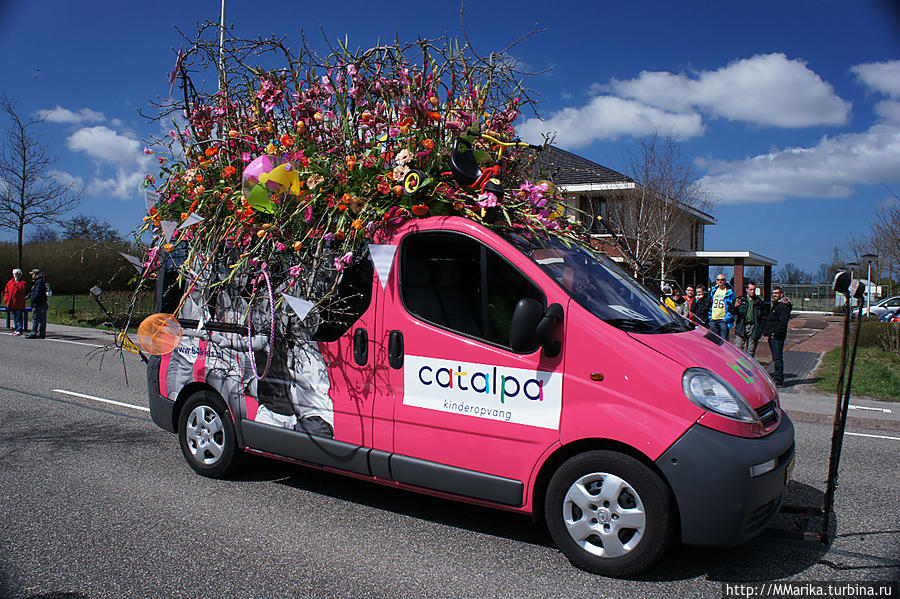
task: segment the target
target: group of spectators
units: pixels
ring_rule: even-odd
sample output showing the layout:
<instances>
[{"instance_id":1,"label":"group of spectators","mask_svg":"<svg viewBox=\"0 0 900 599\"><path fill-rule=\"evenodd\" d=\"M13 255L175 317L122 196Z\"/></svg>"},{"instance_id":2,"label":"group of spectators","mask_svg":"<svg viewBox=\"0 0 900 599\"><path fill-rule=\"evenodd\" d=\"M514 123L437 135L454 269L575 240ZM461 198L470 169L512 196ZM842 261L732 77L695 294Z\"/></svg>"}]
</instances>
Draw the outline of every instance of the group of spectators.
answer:
<instances>
[{"instance_id":1,"label":"group of spectators","mask_svg":"<svg viewBox=\"0 0 900 599\"><path fill-rule=\"evenodd\" d=\"M747 284L743 295L738 297L723 274L716 277L715 284L708 292L703 284L687 287L683 296L676 287L665 302L680 315L703 325L725 340L730 340L730 332L734 329L739 348L754 357L760 337L767 336L774 364L774 381L779 387L784 385L783 352L792 305L779 286L773 286L771 306L756 295L756 285L752 282Z\"/></svg>"},{"instance_id":2,"label":"group of spectators","mask_svg":"<svg viewBox=\"0 0 900 599\"><path fill-rule=\"evenodd\" d=\"M30 299L33 322L33 333L26 338L33 339L46 337L46 322L49 299L51 292L43 273L38 269L31 269L32 286L30 290L27 289L27 283L23 279L23 271L16 267L12 271L13 278L6 284L4 291L4 301L13 318L15 330L12 335L24 336L26 299Z\"/></svg>"}]
</instances>

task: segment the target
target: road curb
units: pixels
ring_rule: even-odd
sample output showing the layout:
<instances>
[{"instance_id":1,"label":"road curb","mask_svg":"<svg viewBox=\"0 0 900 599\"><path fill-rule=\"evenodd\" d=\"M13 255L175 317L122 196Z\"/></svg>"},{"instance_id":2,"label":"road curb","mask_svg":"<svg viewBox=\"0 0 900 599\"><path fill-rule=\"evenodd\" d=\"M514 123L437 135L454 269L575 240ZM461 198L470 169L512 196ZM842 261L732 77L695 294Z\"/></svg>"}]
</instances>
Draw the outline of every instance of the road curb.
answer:
<instances>
[{"instance_id":1,"label":"road curb","mask_svg":"<svg viewBox=\"0 0 900 599\"><path fill-rule=\"evenodd\" d=\"M876 431L896 432L900 433L900 422L895 421L854 417L848 416L847 421L847 428L858 428ZM833 415L787 410L785 411L793 421L798 422L833 425L834 419Z\"/></svg>"}]
</instances>

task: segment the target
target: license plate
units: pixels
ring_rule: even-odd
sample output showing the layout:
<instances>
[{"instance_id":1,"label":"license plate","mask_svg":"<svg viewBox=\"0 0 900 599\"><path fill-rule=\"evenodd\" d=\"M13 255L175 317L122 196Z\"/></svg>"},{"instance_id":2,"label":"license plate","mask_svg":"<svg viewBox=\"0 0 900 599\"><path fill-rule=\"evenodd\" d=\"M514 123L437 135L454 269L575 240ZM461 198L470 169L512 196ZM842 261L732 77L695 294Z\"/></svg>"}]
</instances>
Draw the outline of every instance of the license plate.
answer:
<instances>
[{"instance_id":1,"label":"license plate","mask_svg":"<svg viewBox=\"0 0 900 599\"><path fill-rule=\"evenodd\" d=\"M793 470L795 463L795 458L793 455L786 469L785 474L785 486L787 486L791 479Z\"/></svg>"}]
</instances>

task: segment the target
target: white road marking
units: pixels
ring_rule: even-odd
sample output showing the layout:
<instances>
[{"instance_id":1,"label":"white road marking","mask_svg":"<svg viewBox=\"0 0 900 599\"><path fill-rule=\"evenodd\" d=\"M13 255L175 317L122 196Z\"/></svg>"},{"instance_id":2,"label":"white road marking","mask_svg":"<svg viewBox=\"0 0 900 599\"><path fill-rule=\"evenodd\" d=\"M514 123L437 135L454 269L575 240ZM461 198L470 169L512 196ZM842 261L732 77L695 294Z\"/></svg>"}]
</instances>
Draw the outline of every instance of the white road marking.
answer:
<instances>
[{"instance_id":1,"label":"white road marking","mask_svg":"<svg viewBox=\"0 0 900 599\"><path fill-rule=\"evenodd\" d=\"M55 389L52 391L59 393L110 404L134 409L149 412L149 408L141 406L98 397L61 389Z\"/></svg>"},{"instance_id":2,"label":"white road marking","mask_svg":"<svg viewBox=\"0 0 900 599\"><path fill-rule=\"evenodd\" d=\"M890 414L892 413L891 409L883 408L872 407L862 406L857 406L850 404L848 409L851 409L877 411Z\"/></svg>"},{"instance_id":3,"label":"white road marking","mask_svg":"<svg viewBox=\"0 0 900 599\"><path fill-rule=\"evenodd\" d=\"M889 439L896 440L900 441L900 437L896 437L881 435L876 435L860 433L847 432L844 434L848 435L865 437L883 439Z\"/></svg>"},{"instance_id":4,"label":"white road marking","mask_svg":"<svg viewBox=\"0 0 900 599\"><path fill-rule=\"evenodd\" d=\"M107 347L104 345L94 344L54 338L50 337L46 337L40 341L50 341L66 343L91 347L99 347L97 348ZM13 336L12 333L3 333L9 336Z\"/></svg>"}]
</instances>

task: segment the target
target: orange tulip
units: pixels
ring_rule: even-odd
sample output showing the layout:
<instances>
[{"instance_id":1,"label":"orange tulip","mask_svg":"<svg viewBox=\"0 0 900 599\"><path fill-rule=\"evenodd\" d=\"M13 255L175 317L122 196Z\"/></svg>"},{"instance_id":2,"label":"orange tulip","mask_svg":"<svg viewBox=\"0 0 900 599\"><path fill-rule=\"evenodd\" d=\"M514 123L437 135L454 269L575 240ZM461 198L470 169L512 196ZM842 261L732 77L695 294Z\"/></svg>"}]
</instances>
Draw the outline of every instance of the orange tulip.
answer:
<instances>
[{"instance_id":1,"label":"orange tulip","mask_svg":"<svg viewBox=\"0 0 900 599\"><path fill-rule=\"evenodd\" d=\"M298 251L302 249L303 245L301 241L295 241L292 245L292 247L294 251Z\"/></svg>"},{"instance_id":2,"label":"orange tulip","mask_svg":"<svg viewBox=\"0 0 900 599\"><path fill-rule=\"evenodd\" d=\"M429 206L422 204L411 207L413 213L417 216L423 216L427 214L430 210Z\"/></svg>"}]
</instances>

